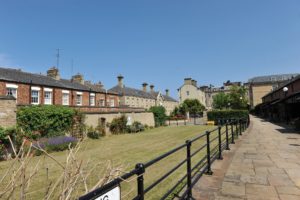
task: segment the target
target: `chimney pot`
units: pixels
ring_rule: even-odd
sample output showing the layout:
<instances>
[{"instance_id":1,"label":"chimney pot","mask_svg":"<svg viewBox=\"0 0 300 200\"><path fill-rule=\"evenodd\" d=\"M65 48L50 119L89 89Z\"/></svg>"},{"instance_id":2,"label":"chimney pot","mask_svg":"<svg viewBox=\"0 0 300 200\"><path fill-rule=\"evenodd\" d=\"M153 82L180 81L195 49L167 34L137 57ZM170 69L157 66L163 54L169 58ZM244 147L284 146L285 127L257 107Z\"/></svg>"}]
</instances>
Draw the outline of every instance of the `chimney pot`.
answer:
<instances>
[{"instance_id":1,"label":"chimney pot","mask_svg":"<svg viewBox=\"0 0 300 200\"><path fill-rule=\"evenodd\" d=\"M118 87L119 85L122 89L124 87L123 82L124 77L121 75L120 75L117 77L118 81Z\"/></svg>"},{"instance_id":2,"label":"chimney pot","mask_svg":"<svg viewBox=\"0 0 300 200\"><path fill-rule=\"evenodd\" d=\"M169 89L166 89L165 92L166 92L166 96L169 96Z\"/></svg>"},{"instance_id":3,"label":"chimney pot","mask_svg":"<svg viewBox=\"0 0 300 200\"><path fill-rule=\"evenodd\" d=\"M153 92L154 92L154 85L150 85L150 91Z\"/></svg>"},{"instance_id":4,"label":"chimney pot","mask_svg":"<svg viewBox=\"0 0 300 200\"><path fill-rule=\"evenodd\" d=\"M147 92L147 86L148 84L144 82L142 85L144 93L145 92Z\"/></svg>"}]
</instances>

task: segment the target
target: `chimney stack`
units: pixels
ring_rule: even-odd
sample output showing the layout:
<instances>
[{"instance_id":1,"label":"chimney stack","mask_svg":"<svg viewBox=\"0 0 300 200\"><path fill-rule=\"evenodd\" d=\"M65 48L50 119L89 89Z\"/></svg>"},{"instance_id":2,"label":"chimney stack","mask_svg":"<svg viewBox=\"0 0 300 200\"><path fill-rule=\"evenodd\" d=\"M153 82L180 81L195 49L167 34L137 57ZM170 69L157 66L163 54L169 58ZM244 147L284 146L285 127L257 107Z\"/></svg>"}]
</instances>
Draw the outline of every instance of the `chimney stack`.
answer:
<instances>
[{"instance_id":1,"label":"chimney stack","mask_svg":"<svg viewBox=\"0 0 300 200\"><path fill-rule=\"evenodd\" d=\"M150 85L150 91L153 92L154 92L154 85Z\"/></svg>"},{"instance_id":2,"label":"chimney stack","mask_svg":"<svg viewBox=\"0 0 300 200\"><path fill-rule=\"evenodd\" d=\"M169 96L169 89L166 89L165 92L166 92L166 96Z\"/></svg>"},{"instance_id":3,"label":"chimney stack","mask_svg":"<svg viewBox=\"0 0 300 200\"><path fill-rule=\"evenodd\" d=\"M192 85L192 79L190 78L185 78L184 80L184 84L187 85Z\"/></svg>"},{"instance_id":4,"label":"chimney stack","mask_svg":"<svg viewBox=\"0 0 300 200\"><path fill-rule=\"evenodd\" d=\"M95 85L102 89L103 89L104 86L101 82L100 80L97 84L96 82Z\"/></svg>"},{"instance_id":5,"label":"chimney stack","mask_svg":"<svg viewBox=\"0 0 300 200\"><path fill-rule=\"evenodd\" d=\"M145 92L147 92L147 86L148 84L144 82L142 85L144 93Z\"/></svg>"},{"instance_id":6,"label":"chimney stack","mask_svg":"<svg viewBox=\"0 0 300 200\"><path fill-rule=\"evenodd\" d=\"M123 78L125 78L121 75L120 75L117 77L118 81L118 86L122 88L124 87L123 82Z\"/></svg>"},{"instance_id":7,"label":"chimney stack","mask_svg":"<svg viewBox=\"0 0 300 200\"><path fill-rule=\"evenodd\" d=\"M47 71L47 76L52 78L56 80L60 80L60 76L58 68L54 67L52 67L48 70Z\"/></svg>"},{"instance_id":8,"label":"chimney stack","mask_svg":"<svg viewBox=\"0 0 300 200\"><path fill-rule=\"evenodd\" d=\"M77 82L81 84L84 84L84 80L83 75L82 75L78 73L79 74L77 74L73 76L72 75L72 80L73 82Z\"/></svg>"}]
</instances>

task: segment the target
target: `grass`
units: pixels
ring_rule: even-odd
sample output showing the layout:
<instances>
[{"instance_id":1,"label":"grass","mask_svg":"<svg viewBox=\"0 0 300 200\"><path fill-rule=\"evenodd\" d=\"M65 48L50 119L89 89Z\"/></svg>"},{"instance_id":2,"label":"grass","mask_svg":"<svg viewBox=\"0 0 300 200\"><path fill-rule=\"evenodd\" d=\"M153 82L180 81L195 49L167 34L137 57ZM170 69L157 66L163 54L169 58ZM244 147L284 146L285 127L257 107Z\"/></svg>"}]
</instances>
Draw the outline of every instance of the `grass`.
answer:
<instances>
[{"instance_id":1,"label":"grass","mask_svg":"<svg viewBox=\"0 0 300 200\"><path fill-rule=\"evenodd\" d=\"M83 142L81 151L78 156L85 161L89 160L89 164L110 160L114 166L118 166L122 165L125 172L134 168L136 163L143 163L149 161L158 156L184 143L187 139L191 139L213 128L212 126L181 126L177 127L163 127L145 131L141 133L133 134L113 135L104 137L98 140L87 139ZM29 194L27 199L42 199L45 188L45 183L55 180L61 170L53 160L43 156L33 157L29 165L32 165L42 159L44 167L49 170L39 172L35 181L31 183ZM186 153L185 148L176 153L146 169L144 177L146 187L155 181L181 161L186 158ZM168 178L148 193L146 195L146 199L156 199L162 195L184 175L186 170L185 164ZM128 182L123 182L121 186L123 199L131 199L136 193L136 177ZM55 159L63 163L65 160L66 152L56 152L51 154ZM0 178L10 165L10 161L0 162ZM192 152L206 142L206 137L192 144ZM101 171L99 168L99 173L94 173L89 181L92 183L97 181L101 176ZM203 156L206 149L203 152L198 154L193 158L193 165ZM211 137L213 138L216 136L216 132Z\"/></svg>"}]
</instances>

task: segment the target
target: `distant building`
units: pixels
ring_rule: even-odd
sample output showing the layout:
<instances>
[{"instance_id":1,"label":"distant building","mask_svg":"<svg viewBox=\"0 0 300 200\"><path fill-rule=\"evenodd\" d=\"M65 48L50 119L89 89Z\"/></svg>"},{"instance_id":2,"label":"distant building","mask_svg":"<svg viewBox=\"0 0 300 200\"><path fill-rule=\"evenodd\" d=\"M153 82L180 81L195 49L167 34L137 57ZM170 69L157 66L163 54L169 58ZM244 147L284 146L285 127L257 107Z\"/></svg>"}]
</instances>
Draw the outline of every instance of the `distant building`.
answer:
<instances>
[{"instance_id":1,"label":"distant building","mask_svg":"<svg viewBox=\"0 0 300 200\"><path fill-rule=\"evenodd\" d=\"M187 99L198 99L202 105L206 106L205 97L205 93L202 88L198 87L197 85L197 81L191 78L186 78L184 79L184 83L178 90L179 102L182 103Z\"/></svg>"},{"instance_id":2,"label":"distant building","mask_svg":"<svg viewBox=\"0 0 300 200\"><path fill-rule=\"evenodd\" d=\"M230 93L231 87L235 85L237 86L241 86L243 84L240 82L232 82L229 80L226 82L222 84L224 85L220 87L206 86L202 86L202 87L205 92L206 106L208 110L214 109L213 108L213 97L217 94L222 93L222 92L226 94Z\"/></svg>"},{"instance_id":3,"label":"distant building","mask_svg":"<svg viewBox=\"0 0 300 200\"><path fill-rule=\"evenodd\" d=\"M251 108L253 108L257 105L262 103L262 97L281 86L283 84L287 81L297 76L299 74L280 74L282 75L277 75L261 76L255 77L248 80L248 81L249 82L244 84L249 88L249 100Z\"/></svg>"},{"instance_id":4,"label":"distant building","mask_svg":"<svg viewBox=\"0 0 300 200\"><path fill-rule=\"evenodd\" d=\"M241 86L241 82L232 82L228 81L224 83L222 87L215 87L211 85L209 86L199 86L197 85L197 81L192 79L193 78L185 78L184 81L184 85L181 86L178 90L178 94L180 99L180 103L187 99L198 99L202 105L203 104L206 108L206 109L211 110L212 108L213 100L213 96L221 92L228 93L230 92L230 87L233 85Z\"/></svg>"},{"instance_id":5,"label":"distant building","mask_svg":"<svg viewBox=\"0 0 300 200\"><path fill-rule=\"evenodd\" d=\"M150 85L150 90L148 90L147 86L148 86L147 82L142 84L142 89L137 89L125 86L123 82L124 77L120 75L120 76L117 77L118 81L118 84L114 87L109 90L111 92L118 93L120 97L120 105L125 105L130 107L139 108L143 108L148 109L153 106L161 106L165 107L167 114L169 115L178 104L178 103L174 98L170 97L168 88L165 94L154 90L154 85Z\"/></svg>"}]
</instances>

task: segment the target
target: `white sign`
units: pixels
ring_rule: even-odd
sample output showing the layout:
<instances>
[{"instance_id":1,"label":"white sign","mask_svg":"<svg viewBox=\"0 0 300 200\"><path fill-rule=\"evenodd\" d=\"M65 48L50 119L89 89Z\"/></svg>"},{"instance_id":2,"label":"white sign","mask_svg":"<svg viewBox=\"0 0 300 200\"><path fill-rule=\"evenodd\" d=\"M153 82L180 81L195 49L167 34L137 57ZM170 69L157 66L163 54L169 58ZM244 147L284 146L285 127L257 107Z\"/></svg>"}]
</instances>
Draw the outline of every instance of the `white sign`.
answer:
<instances>
[{"instance_id":1,"label":"white sign","mask_svg":"<svg viewBox=\"0 0 300 200\"><path fill-rule=\"evenodd\" d=\"M99 197L98 197L94 200L121 200L121 196L120 187L118 186L109 191Z\"/></svg>"},{"instance_id":2,"label":"white sign","mask_svg":"<svg viewBox=\"0 0 300 200\"><path fill-rule=\"evenodd\" d=\"M132 117L128 116L126 125L129 126L133 125L132 124L131 118Z\"/></svg>"}]
</instances>

